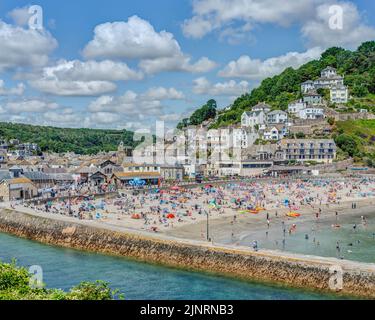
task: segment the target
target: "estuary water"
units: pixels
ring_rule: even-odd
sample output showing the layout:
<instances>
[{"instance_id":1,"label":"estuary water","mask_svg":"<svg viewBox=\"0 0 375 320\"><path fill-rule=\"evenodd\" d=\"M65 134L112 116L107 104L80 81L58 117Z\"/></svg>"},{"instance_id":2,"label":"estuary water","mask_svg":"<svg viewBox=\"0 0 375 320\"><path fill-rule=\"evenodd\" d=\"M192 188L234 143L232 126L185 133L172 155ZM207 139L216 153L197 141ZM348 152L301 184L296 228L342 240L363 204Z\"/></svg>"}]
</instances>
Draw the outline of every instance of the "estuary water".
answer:
<instances>
[{"instance_id":1,"label":"estuary water","mask_svg":"<svg viewBox=\"0 0 375 320\"><path fill-rule=\"evenodd\" d=\"M328 295L255 283L245 282L202 273L189 272L137 262L123 258L103 255L46 245L5 234L0 233L0 261L9 263L14 257L18 264L27 267L38 264L43 270L43 280L48 287L66 290L83 281L103 280L109 283L111 288L119 290L129 300L141 300L145 299L156 300L224 300L234 299L241 300L257 300L270 299L275 300L324 299L336 299L338 296Z\"/></svg>"}]
</instances>

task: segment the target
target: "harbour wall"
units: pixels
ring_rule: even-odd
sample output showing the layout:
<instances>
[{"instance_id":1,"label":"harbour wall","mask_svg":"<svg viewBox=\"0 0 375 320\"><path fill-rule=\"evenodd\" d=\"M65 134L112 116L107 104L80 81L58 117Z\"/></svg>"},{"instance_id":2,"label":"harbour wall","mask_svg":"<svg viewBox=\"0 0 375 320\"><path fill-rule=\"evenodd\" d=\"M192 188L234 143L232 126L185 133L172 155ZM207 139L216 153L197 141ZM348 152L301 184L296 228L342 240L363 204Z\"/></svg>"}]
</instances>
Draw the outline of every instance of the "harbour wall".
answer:
<instances>
[{"instance_id":1,"label":"harbour wall","mask_svg":"<svg viewBox=\"0 0 375 320\"><path fill-rule=\"evenodd\" d=\"M73 222L51 219L5 209L1 209L0 214L0 231L47 244L132 258L141 261L189 270L208 272L253 281L258 281L298 288L311 289L326 293L331 292L329 282L332 275L329 268L335 265L341 266L344 272L343 277L343 288L337 293L352 296L375 299L375 265L344 261L327 258L313 257L271 252L254 252L239 248L223 247L189 241L176 240L131 233L124 233Z\"/></svg>"}]
</instances>

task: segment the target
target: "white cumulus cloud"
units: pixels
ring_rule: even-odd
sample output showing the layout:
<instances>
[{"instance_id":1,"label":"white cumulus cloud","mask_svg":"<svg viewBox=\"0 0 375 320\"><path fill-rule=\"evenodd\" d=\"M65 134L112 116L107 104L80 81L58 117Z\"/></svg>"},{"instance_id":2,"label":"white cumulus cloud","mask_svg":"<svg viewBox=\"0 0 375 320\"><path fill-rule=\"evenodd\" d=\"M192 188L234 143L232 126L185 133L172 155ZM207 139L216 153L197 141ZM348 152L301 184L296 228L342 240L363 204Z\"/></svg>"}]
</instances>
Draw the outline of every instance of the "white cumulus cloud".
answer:
<instances>
[{"instance_id":1,"label":"white cumulus cloud","mask_svg":"<svg viewBox=\"0 0 375 320\"><path fill-rule=\"evenodd\" d=\"M333 21L332 16L340 12L335 10L330 11L330 4L323 4L316 7L315 16L313 19L306 21L302 28L302 34L308 43L309 46L319 46L323 48L327 48L333 46L340 46L352 49L356 48L363 42L375 39L375 28L364 24L362 17L354 3L347 2L343 3L339 3L338 9L343 12L342 21L342 27L338 24L332 28L330 24Z\"/></svg>"},{"instance_id":2,"label":"white cumulus cloud","mask_svg":"<svg viewBox=\"0 0 375 320\"><path fill-rule=\"evenodd\" d=\"M267 59L266 60L254 59L246 55L242 56L238 59L230 62L218 73L220 77L241 78L255 80L260 80L277 74L281 72L286 68L291 67L296 68L309 61L319 58L322 52L322 48L316 47L302 53L294 52L290 52L284 55Z\"/></svg>"},{"instance_id":3,"label":"white cumulus cloud","mask_svg":"<svg viewBox=\"0 0 375 320\"><path fill-rule=\"evenodd\" d=\"M172 57L168 57L149 60L143 60L139 63L139 67L147 74L154 74L162 72L179 72L202 73L208 72L217 67L216 63L206 57L204 57L193 63L191 62L191 58L182 54L177 55Z\"/></svg>"},{"instance_id":4,"label":"white cumulus cloud","mask_svg":"<svg viewBox=\"0 0 375 320\"><path fill-rule=\"evenodd\" d=\"M193 16L182 23L182 29L185 36L198 39L213 31L218 31L220 37L227 37L229 41L234 43L248 39L245 35L251 31L253 25L274 24L285 28L294 25L300 26L301 34L310 48L319 46L325 49L332 46L343 46L349 48L354 48L364 41L374 39L375 30L373 26L367 25L354 1L322 0L283 0L282 3L277 3L273 0L193 0ZM330 20L336 13L329 9L333 6L339 6L343 12L343 29L335 29L330 27Z\"/></svg>"},{"instance_id":5,"label":"white cumulus cloud","mask_svg":"<svg viewBox=\"0 0 375 320\"><path fill-rule=\"evenodd\" d=\"M22 99L24 100L13 101L9 101L5 104L4 109L8 112L12 114L29 113L41 113L49 111L58 109L59 107L58 103L43 100L39 99Z\"/></svg>"},{"instance_id":6,"label":"white cumulus cloud","mask_svg":"<svg viewBox=\"0 0 375 320\"><path fill-rule=\"evenodd\" d=\"M19 26L14 26L6 23L0 20L0 71L22 67L39 67L44 65L48 62L49 54L58 46L57 42L48 31L44 30L40 31L31 29L26 29Z\"/></svg>"},{"instance_id":7,"label":"white cumulus cloud","mask_svg":"<svg viewBox=\"0 0 375 320\"><path fill-rule=\"evenodd\" d=\"M225 82L213 84L204 77L196 79L192 82L194 83L193 90L194 93L202 95L223 96L236 96L244 94L250 90L250 86L249 82L245 81L235 82L237 81L232 80Z\"/></svg>"},{"instance_id":8,"label":"white cumulus cloud","mask_svg":"<svg viewBox=\"0 0 375 320\"><path fill-rule=\"evenodd\" d=\"M55 65L43 68L41 76L36 75L28 82L32 87L45 93L63 96L95 96L111 92L117 89L117 85L112 81L129 80L142 80L143 74L129 68L125 63L106 60L98 62L96 61L86 61L84 62L77 60L70 61L60 60Z\"/></svg>"},{"instance_id":9,"label":"white cumulus cloud","mask_svg":"<svg viewBox=\"0 0 375 320\"><path fill-rule=\"evenodd\" d=\"M8 96L17 95L21 95L24 93L25 89L25 85L22 83L17 84L17 86L12 88L7 88L6 89L4 80L0 79L0 96Z\"/></svg>"},{"instance_id":10,"label":"white cumulus cloud","mask_svg":"<svg viewBox=\"0 0 375 320\"><path fill-rule=\"evenodd\" d=\"M151 59L171 56L179 52L180 48L178 43L174 38L173 34L166 31L157 32L151 24L147 21L142 19L137 16L131 16L126 23L122 22L105 23L97 26L94 31L94 38L86 46L83 51L83 55L87 58L96 58L100 57L140 59Z\"/></svg>"}]
</instances>

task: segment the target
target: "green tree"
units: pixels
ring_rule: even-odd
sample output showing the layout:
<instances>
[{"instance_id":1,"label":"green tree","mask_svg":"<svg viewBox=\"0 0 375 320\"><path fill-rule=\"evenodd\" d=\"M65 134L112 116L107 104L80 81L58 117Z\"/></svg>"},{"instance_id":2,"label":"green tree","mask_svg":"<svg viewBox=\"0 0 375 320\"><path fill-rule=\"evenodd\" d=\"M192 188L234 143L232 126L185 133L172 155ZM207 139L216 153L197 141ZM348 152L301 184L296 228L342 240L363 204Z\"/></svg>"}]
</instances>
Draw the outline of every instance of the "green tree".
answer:
<instances>
[{"instance_id":1,"label":"green tree","mask_svg":"<svg viewBox=\"0 0 375 320\"><path fill-rule=\"evenodd\" d=\"M203 123L203 122L216 117L217 111L217 104L215 100L211 99L212 100L207 101L207 103L198 109L194 111L194 112L190 117L189 119L183 119L177 126L178 129L183 129L183 128L188 126L189 125L199 125Z\"/></svg>"},{"instance_id":2,"label":"green tree","mask_svg":"<svg viewBox=\"0 0 375 320\"><path fill-rule=\"evenodd\" d=\"M359 151L358 145L356 141L352 136L345 134L340 134L335 138L335 142L340 149L347 153L350 157L358 156L360 152Z\"/></svg>"}]
</instances>

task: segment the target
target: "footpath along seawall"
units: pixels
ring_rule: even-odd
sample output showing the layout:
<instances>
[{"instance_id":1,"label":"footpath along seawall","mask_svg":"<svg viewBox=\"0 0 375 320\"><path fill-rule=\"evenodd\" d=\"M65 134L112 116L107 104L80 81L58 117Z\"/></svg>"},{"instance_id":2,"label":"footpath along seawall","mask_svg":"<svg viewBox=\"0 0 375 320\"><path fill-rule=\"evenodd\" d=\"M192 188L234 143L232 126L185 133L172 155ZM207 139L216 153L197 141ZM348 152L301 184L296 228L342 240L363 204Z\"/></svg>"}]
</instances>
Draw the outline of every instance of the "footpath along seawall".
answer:
<instances>
[{"instance_id":1,"label":"footpath along seawall","mask_svg":"<svg viewBox=\"0 0 375 320\"><path fill-rule=\"evenodd\" d=\"M332 292L329 286L329 281L332 276L329 267L340 266L343 271L343 288L339 293L347 295L375 299L375 265L348 261L341 261L336 259L307 256L270 251L252 252L245 248L236 248L212 245L192 241L176 240L157 236L138 234L134 232L118 232L81 223L48 218L14 211L6 209L0 209L0 231L47 244L133 258L141 261L190 270L209 272L222 275L244 279L278 284L298 288L304 288L328 292Z\"/></svg>"}]
</instances>

